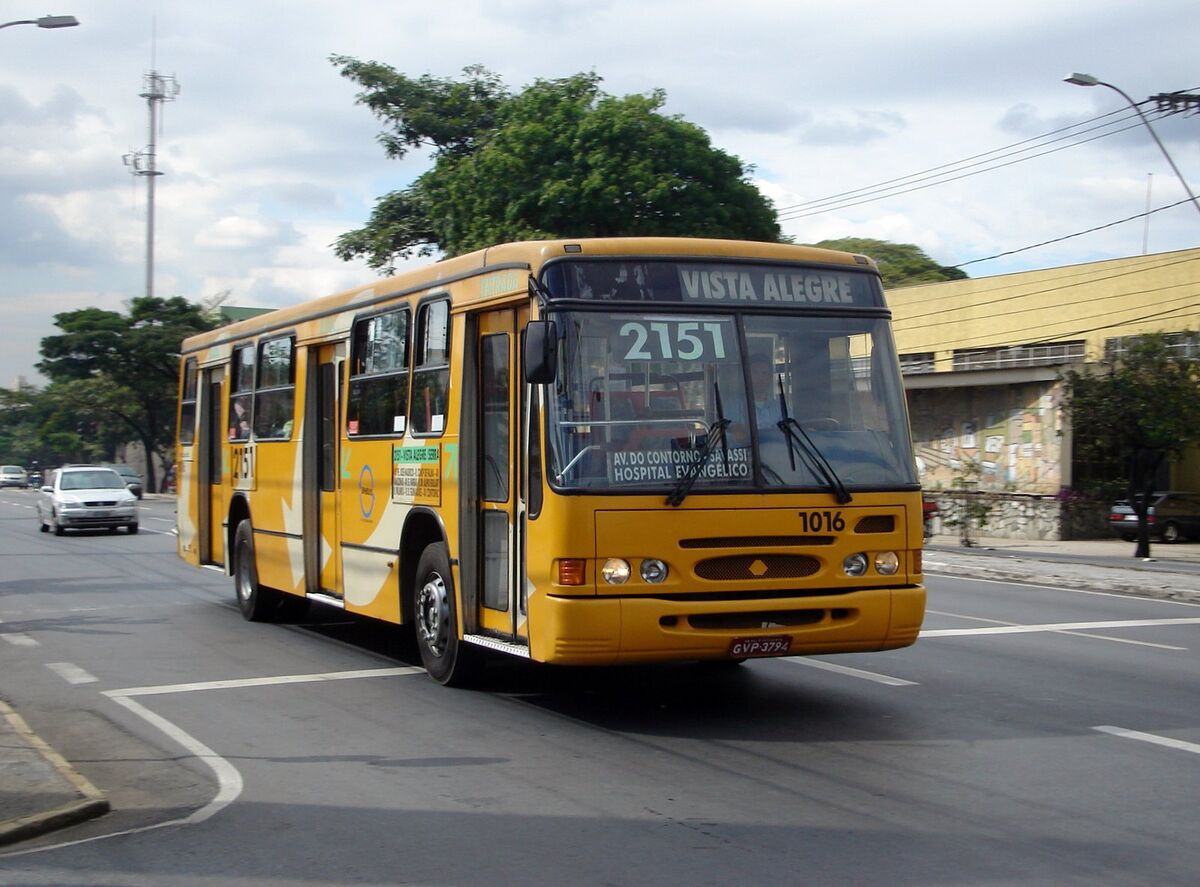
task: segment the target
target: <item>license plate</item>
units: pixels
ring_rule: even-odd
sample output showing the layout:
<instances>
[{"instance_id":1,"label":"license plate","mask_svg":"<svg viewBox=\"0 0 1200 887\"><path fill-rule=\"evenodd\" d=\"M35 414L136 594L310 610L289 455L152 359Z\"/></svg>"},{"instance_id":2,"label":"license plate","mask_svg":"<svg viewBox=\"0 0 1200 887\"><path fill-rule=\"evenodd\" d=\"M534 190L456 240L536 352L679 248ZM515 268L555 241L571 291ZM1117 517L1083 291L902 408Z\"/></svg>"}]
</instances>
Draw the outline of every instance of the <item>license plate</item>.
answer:
<instances>
[{"instance_id":1,"label":"license plate","mask_svg":"<svg viewBox=\"0 0 1200 887\"><path fill-rule=\"evenodd\" d=\"M730 658L746 658L784 655L788 653L790 649L791 640L790 636L763 636L750 638L735 638L730 645L729 654Z\"/></svg>"}]
</instances>

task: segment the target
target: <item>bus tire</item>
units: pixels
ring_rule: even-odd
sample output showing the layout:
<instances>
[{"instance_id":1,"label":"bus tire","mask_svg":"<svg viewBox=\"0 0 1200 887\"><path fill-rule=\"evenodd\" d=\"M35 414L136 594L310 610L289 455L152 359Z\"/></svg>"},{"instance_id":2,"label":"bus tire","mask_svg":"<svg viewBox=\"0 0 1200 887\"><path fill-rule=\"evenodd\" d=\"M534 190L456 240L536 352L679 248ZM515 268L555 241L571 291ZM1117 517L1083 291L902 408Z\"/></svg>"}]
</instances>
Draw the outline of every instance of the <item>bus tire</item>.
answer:
<instances>
[{"instance_id":1,"label":"bus tire","mask_svg":"<svg viewBox=\"0 0 1200 887\"><path fill-rule=\"evenodd\" d=\"M268 622L274 621L278 608L279 600L276 592L261 585L258 581L255 557L252 526L249 520L243 520L238 525L235 533L233 557L234 565L234 584L239 607L244 618L249 621Z\"/></svg>"},{"instance_id":2,"label":"bus tire","mask_svg":"<svg viewBox=\"0 0 1200 887\"><path fill-rule=\"evenodd\" d=\"M475 652L461 643L459 638L453 578L446 543L436 543L426 547L419 558L413 592L413 607L416 642L423 666L434 680L445 686L462 686L470 682L477 668Z\"/></svg>"}]
</instances>

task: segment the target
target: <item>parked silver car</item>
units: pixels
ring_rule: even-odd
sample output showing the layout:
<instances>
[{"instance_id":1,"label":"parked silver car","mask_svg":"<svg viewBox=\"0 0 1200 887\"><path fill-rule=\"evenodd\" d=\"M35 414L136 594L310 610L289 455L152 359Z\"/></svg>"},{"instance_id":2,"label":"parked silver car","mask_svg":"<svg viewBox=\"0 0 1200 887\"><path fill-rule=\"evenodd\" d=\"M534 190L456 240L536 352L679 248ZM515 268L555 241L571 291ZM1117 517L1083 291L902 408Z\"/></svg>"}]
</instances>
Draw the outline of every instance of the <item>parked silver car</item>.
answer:
<instances>
[{"instance_id":1,"label":"parked silver car","mask_svg":"<svg viewBox=\"0 0 1200 887\"><path fill-rule=\"evenodd\" d=\"M0 467L0 488L9 487L16 487L23 488L27 486L28 482L28 476L26 471L23 467L14 465L4 465Z\"/></svg>"},{"instance_id":2,"label":"parked silver car","mask_svg":"<svg viewBox=\"0 0 1200 887\"><path fill-rule=\"evenodd\" d=\"M1190 492L1166 491L1153 493L1147 516L1151 536L1155 536L1167 543L1176 543L1186 538L1193 539L1200 538L1200 494ZM1109 524L1114 533L1127 541L1133 541L1137 535L1137 515L1129 500L1117 500L1110 509Z\"/></svg>"},{"instance_id":3,"label":"parked silver car","mask_svg":"<svg viewBox=\"0 0 1200 887\"><path fill-rule=\"evenodd\" d=\"M41 491L37 507L40 531L47 532L52 528L57 535L63 535L66 529L104 528L112 532L123 525L130 534L139 532L137 496L128 490L123 478L112 469L93 466L62 467L51 473Z\"/></svg>"}]
</instances>

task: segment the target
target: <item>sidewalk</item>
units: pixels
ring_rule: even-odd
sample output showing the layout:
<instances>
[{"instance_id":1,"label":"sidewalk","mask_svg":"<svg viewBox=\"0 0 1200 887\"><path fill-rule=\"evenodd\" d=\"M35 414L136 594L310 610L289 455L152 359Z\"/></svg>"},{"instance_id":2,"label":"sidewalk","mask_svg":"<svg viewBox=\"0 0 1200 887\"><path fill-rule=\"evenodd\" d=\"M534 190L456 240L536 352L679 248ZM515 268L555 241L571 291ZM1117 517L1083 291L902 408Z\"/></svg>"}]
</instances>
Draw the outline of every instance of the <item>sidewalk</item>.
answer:
<instances>
[{"instance_id":1,"label":"sidewalk","mask_svg":"<svg viewBox=\"0 0 1200 887\"><path fill-rule=\"evenodd\" d=\"M1117 540L1052 541L978 538L972 547L963 547L957 536L936 536L925 546L924 563L926 574L978 578L1012 579L1054 586L1085 588L1200 603L1200 543L1151 546L1152 560L1143 561L1132 558L1133 544ZM0 856L12 844L105 814L109 809L109 800L29 728L22 718L0 699L0 818Z\"/></svg>"},{"instance_id":2,"label":"sidewalk","mask_svg":"<svg viewBox=\"0 0 1200 887\"><path fill-rule=\"evenodd\" d=\"M1059 587L1073 587L1200 603L1200 543L1168 544L1151 543L1151 558L1147 560L1134 558L1135 543L1112 539L1061 541L1055 540L1019 540L982 537L974 538L972 547L964 547L957 536L935 536L925 544L924 567L927 574L1018 580Z\"/></svg>"},{"instance_id":3,"label":"sidewalk","mask_svg":"<svg viewBox=\"0 0 1200 887\"><path fill-rule=\"evenodd\" d=\"M109 801L85 778L40 738L8 704L0 699L0 817L0 855L4 846L102 815L110 809Z\"/></svg>"}]
</instances>

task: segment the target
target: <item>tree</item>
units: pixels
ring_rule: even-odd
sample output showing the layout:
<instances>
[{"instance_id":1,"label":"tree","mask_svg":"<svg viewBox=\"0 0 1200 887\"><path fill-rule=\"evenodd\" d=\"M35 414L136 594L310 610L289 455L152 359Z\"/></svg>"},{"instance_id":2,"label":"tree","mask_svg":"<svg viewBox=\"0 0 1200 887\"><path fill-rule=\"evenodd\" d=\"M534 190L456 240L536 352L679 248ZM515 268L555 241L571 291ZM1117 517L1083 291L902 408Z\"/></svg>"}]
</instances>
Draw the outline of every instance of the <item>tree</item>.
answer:
<instances>
[{"instance_id":1,"label":"tree","mask_svg":"<svg viewBox=\"0 0 1200 887\"><path fill-rule=\"evenodd\" d=\"M381 197L365 227L341 235L334 247L341 259L364 257L372 267L389 272L397 259L440 250L452 256L504 241L555 237L685 235L778 241L781 235L772 205L749 180L751 170L735 157L712 146L705 131L681 118L660 113L666 98L662 91L618 98L602 93L596 74L580 74L557 80L538 80L518 94L509 93L495 76L481 67L467 67L462 83L427 76L414 80L383 64L333 56L343 75L364 87L357 98L389 127L379 137L389 157L403 157L410 149L427 145L433 148L433 166L408 187Z\"/></svg>"},{"instance_id":2,"label":"tree","mask_svg":"<svg viewBox=\"0 0 1200 887\"><path fill-rule=\"evenodd\" d=\"M902 244L867 238L842 238L818 242L815 246L866 255L878 263L884 286L888 288L949 280L965 279L969 276L959 268L939 265L917 246L912 244Z\"/></svg>"},{"instance_id":3,"label":"tree","mask_svg":"<svg viewBox=\"0 0 1200 887\"><path fill-rule=\"evenodd\" d=\"M43 396L59 408L57 419L51 410L43 424L45 432L56 432L56 446L70 445L71 432L79 434L78 446L94 459L97 451L111 453L116 445L132 438L141 441L147 455L147 489L156 489L154 454L166 461L173 442L180 342L187 336L210 329L216 324L209 311L181 298L138 297L131 301L128 315L92 307L55 315L55 324L64 333L44 338L41 344L42 361L36 367L52 381Z\"/></svg>"},{"instance_id":4,"label":"tree","mask_svg":"<svg viewBox=\"0 0 1200 887\"><path fill-rule=\"evenodd\" d=\"M1150 557L1148 511L1158 471L1164 460L1177 461L1186 449L1200 442L1200 363L1171 347L1165 334L1158 333L1140 337L1120 356L1104 361L1098 366L1064 373L1064 409L1071 419L1076 453L1082 457L1125 466L1127 497L1138 516L1138 535L1134 557Z\"/></svg>"}]
</instances>

